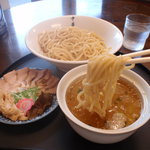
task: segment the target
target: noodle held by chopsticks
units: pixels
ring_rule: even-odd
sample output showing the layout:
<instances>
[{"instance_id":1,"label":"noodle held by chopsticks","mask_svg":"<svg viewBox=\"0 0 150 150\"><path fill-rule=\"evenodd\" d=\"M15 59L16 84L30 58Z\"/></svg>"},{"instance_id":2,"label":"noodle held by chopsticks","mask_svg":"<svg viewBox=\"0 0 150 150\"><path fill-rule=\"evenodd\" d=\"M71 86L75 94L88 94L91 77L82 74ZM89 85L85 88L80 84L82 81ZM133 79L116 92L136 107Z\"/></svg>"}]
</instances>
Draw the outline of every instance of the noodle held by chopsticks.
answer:
<instances>
[{"instance_id":1,"label":"noodle held by chopsticks","mask_svg":"<svg viewBox=\"0 0 150 150\"><path fill-rule=\"evenodd\" d=\"M129 60L131 58L129 57L117 56L110 54L102 54L104 55L100 55L93 58L88 62L88 66L86 78L83 81L83 89L82 91L78 93L77 99L79 103L76 107L78 108L82 107L86 109L90 112L95 112L101 117L105 117L107 109L112 106L112 99L116 89L117 80L119 79L121 72L125 69L131 69L134 65L129 66L125 66L125 62Z\"/></svg>"}]
</instances>

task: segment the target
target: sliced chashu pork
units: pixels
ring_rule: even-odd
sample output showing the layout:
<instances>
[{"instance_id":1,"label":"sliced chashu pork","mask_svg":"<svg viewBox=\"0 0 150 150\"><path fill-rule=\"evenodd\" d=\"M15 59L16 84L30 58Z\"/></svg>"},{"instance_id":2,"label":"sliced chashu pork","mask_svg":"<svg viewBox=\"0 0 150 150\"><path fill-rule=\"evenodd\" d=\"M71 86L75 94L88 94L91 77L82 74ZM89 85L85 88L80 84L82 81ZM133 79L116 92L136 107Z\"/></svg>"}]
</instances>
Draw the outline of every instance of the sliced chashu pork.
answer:
<instances>
[{"instance_id":1,"label":"sliced chashu pork","mask_svg":"<svg viewBox=\"0 0 150 150\"><path fill-rule=\"evenodd\" d=\"M10 96L7 97L7 95L9 95L14 92L17 92L23 89L31 88L36 86L40 88L41 89L43 93L55 94L56 93L56 89L59 79L53 75L51 71L47 69L43 70L30 69L26 67L22 69L10 72L4 76L0 80L0 93L6 95L0 97L0 112L8 118L12 120L26 120L27 118L25 114L23 116L23 114L15 105L15 104L10 103ZM5 100L4 98L5 96ZM7 107L8 106L10 107ZM15 113L12 113L13 112Z\"/></svg>"}]
</instances>

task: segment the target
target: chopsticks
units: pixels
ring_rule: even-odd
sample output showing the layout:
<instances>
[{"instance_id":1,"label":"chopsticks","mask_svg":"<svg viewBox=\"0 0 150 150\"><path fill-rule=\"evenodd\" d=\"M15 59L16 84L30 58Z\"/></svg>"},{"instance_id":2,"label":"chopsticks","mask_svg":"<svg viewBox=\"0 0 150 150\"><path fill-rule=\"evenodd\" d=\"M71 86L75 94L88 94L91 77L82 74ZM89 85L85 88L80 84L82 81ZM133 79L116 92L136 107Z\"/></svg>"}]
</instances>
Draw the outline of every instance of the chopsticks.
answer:
<instances>
[{"instance_id":1,"label":"chopsticks","mask_svg":"<svg viewBox=\"0 0 150 150\"><path fill-rule=\"evenodd\" d=\"M126 64L130 64L143 63L150 62L150 57L142 57L140 58L135 58L129 59L126 63ZM142 56L150 54L150 49L146 49L148 50L144 50L139 52L135 52L123 55L123 57L131 57Z\"/></svg>"}]
</instances>

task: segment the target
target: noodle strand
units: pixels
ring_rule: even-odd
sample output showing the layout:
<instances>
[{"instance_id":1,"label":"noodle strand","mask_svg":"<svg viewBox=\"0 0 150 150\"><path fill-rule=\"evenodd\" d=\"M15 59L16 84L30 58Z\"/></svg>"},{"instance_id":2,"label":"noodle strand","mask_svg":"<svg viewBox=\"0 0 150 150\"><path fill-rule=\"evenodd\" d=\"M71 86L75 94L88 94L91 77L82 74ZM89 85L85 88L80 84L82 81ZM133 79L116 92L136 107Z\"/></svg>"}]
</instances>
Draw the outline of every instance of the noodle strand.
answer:
<instances>
[{"instance_id":1,"label":"noodle strand","mask_svg":"<svg viewBox=\"0 0 150 150\"><path fill-rule=\"evenodd\" d=\"M79 103L77 106L77 108L82 107L86 109L90 112L95 112L101 117L105 117L107 109L112 106L112 101L114 93L115 93L117 81L119 79L121 72L125 69L131 69L132 65L130 66L126 66L124 65L127 60L130 59L129 57L117 56L110 54L104 54L102 55L96 56L89 60L86 79L84 79L82 83L83 85L83 91L82 91L78 94L77 99Z\"/></svg>"}]
</instances>

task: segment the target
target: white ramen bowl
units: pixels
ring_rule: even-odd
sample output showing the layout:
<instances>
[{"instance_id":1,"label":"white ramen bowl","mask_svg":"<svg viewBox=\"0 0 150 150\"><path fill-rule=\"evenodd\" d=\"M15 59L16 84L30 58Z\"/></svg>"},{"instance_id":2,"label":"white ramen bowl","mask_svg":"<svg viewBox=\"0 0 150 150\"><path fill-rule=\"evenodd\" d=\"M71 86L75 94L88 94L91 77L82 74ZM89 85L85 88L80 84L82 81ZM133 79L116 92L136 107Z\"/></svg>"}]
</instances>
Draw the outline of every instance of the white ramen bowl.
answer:
<instances>
[{"instance_id":1,"label":"white ramen bowl","mask_svg":"<svg viewBox=\"0 0 150 150\"><path fill-rule=\"evenodd\" d=\"M114 53L118 51L121 47L123 42L123 36L120 30L114 25L109 22L102 19L84 16L68 15L69 16L64 16L50 19L42 22L36 25L32 28L30 30L27 34L25 39L27 47L28 47L31 52L37 56L46 60L52 63L58 67L61 70L66 72L71 69L82 64L88 63L87 62L87 60L83 61L67 61L59 60L47 57L42 54L41 49L38 42L38 34L44 31L54 30L54 29L62 27L68 27L72 25L73 24L78 27L82 29L86 29L86 30L94 32L102 37L107 46L111 48L110 53Z\"/></svg>"},{"instance_id":2,"label":"white ramen bowl","mask_svg":"<svg viewBox=\"0 0 150 150\"><path fill-rule=\"evenodd\" d=\"M110 143L115 143L121 141L125 139L131 135L139 128L142 126L149 120L150 116L150 87L146 81L137 74L134 72L130 70L125 70L122 75L122 77L126 79L130 82L134 84L137 89L138 89L142 96L142 108L140 117L132 124L126 127L120 129L112 130L108 130L96 128L88 125L82 122L75 117L71 112L68 107L66 103L66 91L69 85L77 78L85 74L86 73L87 65L82 65L80 66L75 68L71 70L63 76L58 85L57 91L57 95L58 103L61 109L65 115L69 123L74 130L80 135L86 139L93 142L97 143L101 143L105 144Z\"/></svg>"}]
</instances>

